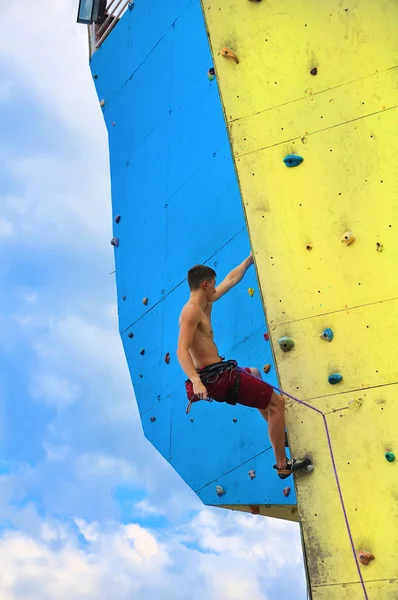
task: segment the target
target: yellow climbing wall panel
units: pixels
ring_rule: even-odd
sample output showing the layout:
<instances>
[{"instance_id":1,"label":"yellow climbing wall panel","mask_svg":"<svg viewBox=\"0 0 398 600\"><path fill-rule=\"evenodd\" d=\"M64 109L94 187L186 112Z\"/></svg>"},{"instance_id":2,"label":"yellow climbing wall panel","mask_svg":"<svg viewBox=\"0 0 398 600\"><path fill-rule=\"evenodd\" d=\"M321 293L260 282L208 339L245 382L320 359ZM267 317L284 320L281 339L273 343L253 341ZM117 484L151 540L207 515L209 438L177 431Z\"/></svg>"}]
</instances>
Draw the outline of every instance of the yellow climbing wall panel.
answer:
<instances>
[{"instance_id":1,"label":"yellow climbing wall panel","mask_svg":"<svg viewBox=\"0 0 398 600\"><path fill-rule=\"evenodd\" d=\"M313 598L319 600L398 599L398 460L389 463L384 456L387 450L398 452L398 276L398 34L398 2L394 0L324 0L318 3L311 0L201 0L208 32L265 308L282 389L308 404L288 400L287 416L292 454L312 456L316 471L296 476L299 517L303 528ZM296 344L291 352L283 353L276 342L280 336L291 336ZM299 154L305 161L296 168L287 168L282 159L289 154ZM377 557L365 567L355 555L360 550L371 552ZM326 326L332 328L335 337L330 344L318 336ZM335 386L328 383L328 376L339 372L344 379ZM347 247L340 239L350 230L356 241ZM223 57L222 48L233 50L239 62Z\"/></svg>"}]
</instances>

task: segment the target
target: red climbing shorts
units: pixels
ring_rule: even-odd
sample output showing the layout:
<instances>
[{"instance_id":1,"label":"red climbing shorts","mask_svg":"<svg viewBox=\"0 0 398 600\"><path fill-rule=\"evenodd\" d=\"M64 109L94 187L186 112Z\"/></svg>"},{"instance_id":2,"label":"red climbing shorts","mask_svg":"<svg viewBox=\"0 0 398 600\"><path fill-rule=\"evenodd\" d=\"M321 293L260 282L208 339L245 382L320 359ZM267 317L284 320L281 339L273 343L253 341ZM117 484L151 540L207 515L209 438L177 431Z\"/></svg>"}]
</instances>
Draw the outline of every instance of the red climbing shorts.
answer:
<instances>
[{"instance_id":1,"label":"red climbing shorts","mask_svg":"<svg viewBox=\"0 0 398 600\"><path fill-rule=\"evenodd\" d=\"M202 369L198 370L202 383L205 385L210 401L225 402L232 405L239 404L254 408L266 409L269 403L273 392L272 387L260 379L251 374L250 369L239 367L234 360L217 362ZM187 413L189 412L192 403L200 400L193 392L193 386L191 380L186 380L185 384L187 395L189 402Z\"/></svg>"}]
</instances>

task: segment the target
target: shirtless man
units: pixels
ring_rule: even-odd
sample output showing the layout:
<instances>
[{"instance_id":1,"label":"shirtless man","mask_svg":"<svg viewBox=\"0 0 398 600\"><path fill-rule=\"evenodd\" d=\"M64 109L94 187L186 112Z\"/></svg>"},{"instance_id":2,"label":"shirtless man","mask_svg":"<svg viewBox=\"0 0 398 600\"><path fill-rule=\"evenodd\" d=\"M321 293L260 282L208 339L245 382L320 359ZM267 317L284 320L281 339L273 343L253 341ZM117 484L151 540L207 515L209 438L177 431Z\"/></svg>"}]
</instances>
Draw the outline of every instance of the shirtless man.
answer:
<instances>
[{"instance_id":1,"label":"shirtless man","mask_svg":"<svg viewBox=\"0 0 398 600\"><path fill-rule=\"evenodd\" d=\"M177 355L181 367L188 378L186 388L189 403L188 412L193 401L213 399L220 402L226 402L233 405L240 404L258 409L268 423L268 433L274 451L276 462L274 466L280 478L285 480L292 472L303 468L303 461L291 459L287 460L285 449L285 402L283 397L275 392L272 387L262 381L260 371L255 368L240 368L235 361L225 361L219 354L213 339L211 320L212 305L242 280L247 270L253 263L252 254L228 274L221 284L216 287L216 274L213 269L204 265L196 265L188 271L188 283L190 290L190 298L183 308L179 322L180 328Z\"/></svg>"}]
</instances>

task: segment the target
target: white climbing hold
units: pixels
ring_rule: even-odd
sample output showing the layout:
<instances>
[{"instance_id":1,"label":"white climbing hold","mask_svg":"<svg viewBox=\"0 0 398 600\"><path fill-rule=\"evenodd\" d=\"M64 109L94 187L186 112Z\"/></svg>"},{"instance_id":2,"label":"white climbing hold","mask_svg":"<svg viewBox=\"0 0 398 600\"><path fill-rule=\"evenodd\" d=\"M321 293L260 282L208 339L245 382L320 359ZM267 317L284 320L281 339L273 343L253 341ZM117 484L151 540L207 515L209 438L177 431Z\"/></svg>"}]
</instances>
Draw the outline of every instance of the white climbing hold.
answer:
<instances>
[{"instance_id":1,"label":"white climbing hold","mask_svg":"<svg viewBox=\"0 0 398 600\"><path fill-rule=\"evenodd\" d=\"M217 496L221 497L221 496L225 494L225 491L222 486L218 485L216 487L216 492Z\"/></svg>"}]
</instances>

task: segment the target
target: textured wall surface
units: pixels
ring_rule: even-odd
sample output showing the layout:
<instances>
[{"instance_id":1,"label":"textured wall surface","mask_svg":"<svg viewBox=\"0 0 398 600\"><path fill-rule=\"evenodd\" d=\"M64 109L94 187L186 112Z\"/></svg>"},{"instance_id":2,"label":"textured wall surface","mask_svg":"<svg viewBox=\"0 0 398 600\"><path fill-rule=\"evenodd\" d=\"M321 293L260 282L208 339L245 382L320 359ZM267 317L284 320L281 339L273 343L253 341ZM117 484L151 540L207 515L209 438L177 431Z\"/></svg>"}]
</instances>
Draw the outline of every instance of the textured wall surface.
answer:
<instances>
[{"instance_id":1,"label":"textured wall surface","mask_svg":"<svg viewBox=\"0 0 398 600\"><path fill-rule=\"evenodd\" d=\"M398 2L386 0L327 0L315 3L311 0L268 0L263 2L207 0L203 7L250 234L282 388L310 405L288 402L289 431L293 452L312 455L316 471L296 478L299 517L302 522L313 596L316 600L355 599L391 600L398 598L398 563L394 554L398 544L398 461L386 462L385 450L398 451L398 370L395 346L397 335L398 181L397 156L398 90ZM296 344L292 352L282 353L276 341L282 335L292 336ZM290 154L301 155L304 160L297 168L286 168L283 159ZM377 557L367 566L360 563L355 554L364 549ZM330 344L318 336L326 326L332 328L335 337ZM348 247L340 240L349 229L357 240ZM239 64L221 55L224 46L236 53ZM328 376L339 372L344 379L335 386L328 384Z\"/></svg>"},{"instance_id":2,"label":"textured wall surface","mask_svg":"<svg viewBox=\"0 0 398 600\"><path fill-rule=\"evenodd\" d=\"M265 422L256 410L204 402L195 404L187 416L184 377L176 358L179 312L189 296L186 271L196 263L206 263L216 269L219 281L251 252L229 141L216 81L209 82L207 74L212 62L199 0L168 2L138 0L132 11L127 11L104 44L93 56L91 66L109 137L113 216L120 215L120 222L114 225L114 236L120 240L115 255L120 331L142 420L145 435L206 504L230 506L250 510L249 505L261 505L261 513L296 520L294 489L287 499L281 493L286 484L278 479L272 467L274 461ZM255 366L261 370L264 364L273 362L270 343L264 340L266 324L254 268L250 269L242 283L213 306L214 335L222 356L237 359L243 366ZM265 379L277 384L275 365ZM224 486L225 495L219 498L216 494L216 484ZM251 481L247 471L256 469L256 478ZM252 298L248 293L249 286L256 290ZM168 365L164 359L168 352L171 357Z\"/></svg>"}]
</instances>

